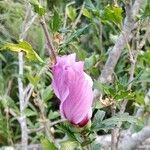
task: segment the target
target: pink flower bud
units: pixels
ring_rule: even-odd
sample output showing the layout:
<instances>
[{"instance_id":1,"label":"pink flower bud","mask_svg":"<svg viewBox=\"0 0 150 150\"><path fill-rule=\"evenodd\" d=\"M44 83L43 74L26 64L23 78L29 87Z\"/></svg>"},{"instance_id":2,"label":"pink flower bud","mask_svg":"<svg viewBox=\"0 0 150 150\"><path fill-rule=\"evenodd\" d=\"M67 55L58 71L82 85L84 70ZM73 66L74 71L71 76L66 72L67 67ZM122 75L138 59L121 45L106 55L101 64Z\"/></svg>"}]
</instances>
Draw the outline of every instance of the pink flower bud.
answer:
<instances>
[{"instance_id":1,"label":"pink flower bud","mask_svg":"<svg viewBox=\"0 0 150 150\"><path fill-rule=\"evenodd\" d=\"M78 126L82 127L86 125L90 119L92 115L92 111L93 93L92 88L93 82L90 76L86 74L83 70L84 63L81 61L77 62L75 61L76 57L76 55L75 54L71 54L67 56L57 57L57 62L52 68L53 77L52 84L53 89L56 95L60 100L61 101L60 106L60 111L63 117L64 117L71 123Z\"/></svg>"}]
</instances>

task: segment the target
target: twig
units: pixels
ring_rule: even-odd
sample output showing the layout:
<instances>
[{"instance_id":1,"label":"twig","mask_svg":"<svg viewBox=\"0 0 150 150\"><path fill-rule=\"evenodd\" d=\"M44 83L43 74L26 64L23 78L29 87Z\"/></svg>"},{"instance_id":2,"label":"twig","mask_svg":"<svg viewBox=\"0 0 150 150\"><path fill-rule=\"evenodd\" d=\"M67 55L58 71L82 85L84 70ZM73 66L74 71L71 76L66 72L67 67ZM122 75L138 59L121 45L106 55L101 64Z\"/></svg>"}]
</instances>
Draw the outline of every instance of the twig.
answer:
<instances>
[{"instance_id":1,"label":"twig","mask_svg":"<svg viewBox=\"0 0 150 150\"><path fill-rule=\"evenodd\" d=\"M28 103L33 91L34 87L32 84L31 86L28 93L24 96L25 101L24 104L25 106L23 107L27 107Z\"/></svg>"},{"instance_id":2,"label":"twig","mask_svg":"<svg viewBox=\"0 0 150 150\"><path fill-rule=\"evenodd\" d=\"M143 108L142 106L138 108L136 113L135 116L137 118L139 118L143 116L144 112L144 106ZM135 123L131 124L130 128L128 129L128 133L131 134L133 133L135 128L135 124L133 124Z\"/></svg>"},{"instance_id":3,"label":"twig","mask_svg":"<svg viewBox=\"0 0 150 150\"><path fill-rule=\"evenodd\" d=\"M28 150L28 133L26 117L24 114L24 110L26 109L27 105L25 105L24 93L23 82L22 83L23 73L24 64L23 57L23 52L19 52L18 54L19 66L19 73L18 82L19 96L20 112L20 116L18 118L19 124L20 122L21 130L21 142L22 150ZM29 3L27 3L26 7L27 11L26 12L26 16L22 26L22 30L20 36L19 35L20 40L22 40L26 37L28 29L29 29L33 22L36 17L37 16L33 14L31 7Z\"/></svg>"},{"instance_id":4,"label":"twig","mask_svg":"<svg viewBox=\"0 0 150 150\"><path fill-rule=\"evenodd\" d=\"M116 150L117 148L116 143L117 145L117 134L116 129L112 129L111 132L111 150ZM116 113L116 108L115 104L112 104L111 109L112 115L113 117Z\"/></svg>"},{"instance_id":5,"label":"twig","mask_svg":"<svg viewBox=\"0 0 150 150\"><path fill-rule=\"evenodd\" d=\"M57 121L51 122L50 126L53 126L59 123L65 122L66 120L67 119L62 119Z\"/></svg>"},{"instance_id":6,"label":"twig","mask_svg":"<svg viewBox=\"0 0 150 150\"><path fill-rule=\"evenodd\" d=\"M19 94L20 108L20 112L23 113L24 107L24 101L23 88L23 84L22 80L23 74L23 68L24 64L23 59L23 52L21 52L18 54L19 66L19 73L18 82Z\"/></svg>"},{"instance_id":7,"label":"twig","mask_svg":"<svg viewBox=\"0 0 150 150\"><path fill-rule=\"evenodd\" d=\"M13 81L13 79L11 79L8 83L8 89L7 87L6 95L9 95L10 93Z\"/></svg>"},{"instance_id":8,"label":"twig","mask_svg":"<svg viewBox=\"0 0 150 150\"><path fill-rule=\"evenodd\" d=\"M45 114L45 108L43 103L40 99L39 94L37 94L37 96L34 100L34 102L38 107L40 111L39 110L41 126L45 127L43 128L45 133L50 141L54 142L55 139L54 138L52 133L50 129L50 125L48 125L52 123L47 119L47 118Z\"/></svg>"},{"instance_id":9,"label":"twig","mask_svg":"<svg viewBox=\"0 0 150 150\"><path fill-rule=\"evenodd\" d=\"M148 36L150 33L150 23L149 23L146 29L146 32L144 36L143 37L143 38L138 47L139 50L141 50L143 46L144 46Z\"/></svg>"},{"instance_id":10,"label":"twig","mask_svg":"<svg viewBox=\"0 0 150 150\"><path fill-rule=\"evenodd\" d=\"M9 118L10 118L9 114L9 110L8 106L4 109L6 116L5 115L6 119L7 125L7 130L10 131L10 127ZM7 136L8 142L11 146L12 144L13 146L13 142L11 132L8 132L8 138Z\"/></svg>"},{"instance_id":11,"label":"twig","mask_svg":"<svg viewBox=\"0 0 150 150\"><path fill-rule=\"evenodd\" d=\"M71 1L73 2L68 3L65 8L65 13L64 20L63 29L67 28L66 27L67 21L67 10L69 6L75 4L75 1Z\"/></svg>"},{"instance_id":12,"label":"twig","mask_svg":"<svg viewBox=\"0 0 150 150\"><path fill-rule=\"evenodd\" d=\"M103 47L102 43L103 37L102 38L103 30L103 26L100 20L99 22L99 36L100 46L100 50L102 54L103 52Z\"/></svg>"},{"instance_id":13,"label":"twig","mask_svg":"<svg viewBox=\"0 0 150 150\"><path fill-rule=\"evenodd\" d=\"M18 119L21 126L21 142L22 148L23 150L27 150L28 148L28 138L27 127L26 116L22 113L24 113L25 106L24 108L24 101L23 88L23 84L22 80L23 74L23 52L19 52L18 56L19 62L19 74L18 81L19 95L20 111L20 117Z\"/></svg>"},{"instance_id":14,"label":"twig","mask_svg":"<svg viewBox=\"0 0 150 150\"><path fill-rule=\"evenodd\" d=\"M30 134L36 132L40 132L38 131L44 130L44 126L42 126L36 129L29 129L28 132ZM49 124L50 127L54 126L58 124L66 121L66 119L62 119L57 121L51 122Z\"/></svg>"},{"instance_id":15,"label":"twig","mask_svg":"<svg viewBox=\"0 0 150 150\"><path fill-rule=\"evenodd\" d=\"M33 84L29 83L24 90L24 95L26 95L29 91L32 86L32 85Z\"/></svg>"},{"instance_id":16,"label":"twig","mask_svg":"<svg viewBox=\"0 0 150 150\"><path fill-rule=\"evenodd\" d=\"M39 131L44 130L44 126L41 126L41 127L34 129L28 129L28 134L31 134L37 132L41 132Z\"/></svg>"},{"instance_id":17,"label":"twig","mask_svg":"<svg viewBox=\"0 0 150 150\"><path fill-rule=\"evenodd\" d=\"M56 62L56 51L53 45L52 39L49 33L48 28L46 24L45 19L43 16L40 21L42 27L44 32L47 43L48 48L48 52L52 62L54 65Z\"/></svg>"},{"instance_id":18,"label":"twig","mask_svg":"<svg viewBox=\"0 0 150 150\"><path fill-rule=\"evenodd\" d=\"M8 108L9 115L10 113L13 117L17 117L17 115L11 108ZM17 118L17 119L18 119L19 118Z\"/></svg>"},{"instance_id":19,"label":"twig","mask_svg":"<svg viewBox=\"0 0 150 150\"><path fill-rule=\"evenodd\" d=\"M24 90L25 103L28 104L30 98L34 89L34 86L30 83L29 83ZM44 73L49 69L49 65L45 66L47 67L42 68L38 74L40 76Z\"/></svg>"},{"instance_id":20,"label":"twig","mask_svg":"<svg viewBox=\"0 0 150 150\"><path fill-rule=\"evenodd\" d=\"M79 14L72 26L72 30L73 28L74 30L77 25L82 15L84 7L85 7L85 2L83 2L83 3L80 10Z\"/></svg>"}]
</instances>

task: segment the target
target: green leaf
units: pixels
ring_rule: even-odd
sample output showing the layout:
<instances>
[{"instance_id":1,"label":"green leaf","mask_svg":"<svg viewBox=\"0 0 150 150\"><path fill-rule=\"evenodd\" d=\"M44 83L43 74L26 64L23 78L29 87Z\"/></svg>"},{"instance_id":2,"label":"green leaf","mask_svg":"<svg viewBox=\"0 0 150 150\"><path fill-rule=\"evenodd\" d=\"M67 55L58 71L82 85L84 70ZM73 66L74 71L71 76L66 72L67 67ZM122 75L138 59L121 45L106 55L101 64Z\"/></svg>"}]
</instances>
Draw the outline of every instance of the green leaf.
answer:
<instances>
[{"instance_id":1,"label":"green leaf","mask_svg":"<svg viewBox=\"0 0 150 150\"><path fill-rule=\"evenodd\" d=\"M146 17L150 17L150 2L147 2L147 4L143 12L141 17L143 18L141 19L145 19Z\"/></svg>"},{"instance_id":2,"label":"green leaf","mask_svg":"<svg viewBox=\"0 0 150 150\"><path fill-rule=\"evenodd\" d=\"M27 58L31 61L37 61L37 60L41 62L41 63L45 63L43 61L39 56L33 49L32 47L28 42L24 41L19 41L19 43L18 44L8 43L3 46L2 49L0 49L1 50L5 50L8 49L15 52L21 52L21 51L25 52Z\"/></svg>"},{"instance_id":3,"label":"green leaf","mask_svg":"<svg viewBox=\"0 0 150 150\"><path fill-rule=\"evenodd\" d=\"M110 40L115 44L118 38L118 35L116 35L110 34Z\"/></svg>"},{"instance_id":4,"label":"green leaf","mask_svg":"<svg viewBox=\"0 0 150 150\"><path fill-rule=\"evenodd\" d=\"M88 58L85 59L85 63L84 66L85 64L85 69L89 69L93 67L94 65L94 63L95 65L97 60L96 59L96 55L94 54Z\"/></svg>"},{"instance_id":5,"label":"green leaf","mask_svg":"<svg viewBox=\"0 0 150 150\"><path fill-rule=\"evenodd\" d=\"M54 113L51 109L48 115L48 119L55 119L59 117L60 115L61 114L57 111L54 111Z\"/></svg>"},{"instance_id":6,"label":"green leaf","mask_svg":"<svg viewBox=\"0 0 150 150\"><path fill-rule=\"evenodd\" d=\"M117 24L121 24L122 22L123 17L122 16L122 12L123 12L122 8L118 6L108 5L104 8L103 12L102 10L100 15L101 19L104 19L102 20L113 22Z\"/></svg>"},{"instance_id":7,"label":"green leaf","mask_svg":"<svg viewBox=\"0 0 150 150\"><path fill-rule=\"evenodd\" d=\"M70 21L74 21L77 15L76 10L76 9L71 6L69 7L67 7L67 14L70 19L72 20Z\"/></svg>"},{"instance_id":8,"label":"green leaf","mask_svg":"<svg viewBox=\"0 0 150 150\"><path fill-rule=\"evenodd\" d=\"M4 56L0 53L0 60L4 61L6 64L7 61Z\"/></svg>"},{"instance_id":9,"label":"green leaf","mask_svg":"<svg viewBox=\"0 0 150 150\"><path fill-rule=\"evenodd\" d=\"M127 113L119 114L121 113L117 114L114 116L110 118L103 121L103 123L107 124L112 123L110 124L115 124L119 122L125 122L126 121L130 123L136 123L137 122L137 118L136 120L135 116L131 116Z\"/></svg>"},{"instance_id":10,"label":"green leaf","mask_svg":"<svg viewBox=\"0 0 150 150\"><path fill-rule=\"evenodd\" d=\"M110 85L100 83L99 81L94 80L94 88L95 88L101 92L106 94L109 95L110 95L110 87L111 89Z\"/></svg>"},{"instance_id":11,"label":"green leaf","mask_svg":"<svg viewBox=\"0 0 150 150\"><path fill-rule=\"evenodd\" d=\"M27 117L34 116L38 115L37 114L36 112L28 108L27 108L24 113Z\"/></svg>"},{"instance_id":12,"label":"green leaf","mask_svg":"<svg viewBox=\"0 0 150 150\"><path fill-rule=\"evenodd\" d=\"M85 3L88 8L92 10L95 10L96 9L91 0L85 0Z\"/></svg>"},{"instance_id":13,"label":"green leaf","mask_svg":"<svg viewBox=\"0 0 150 150\"><path fill-rule=\"evenodd\" d=\"M49 24L52 31L55 32L59 30L61 23L61 18L57 10L55 10L54 13L53 17L51 18Z\"/></svg>"},{"instance_id":14,"label":"green leaf","mask_svg":"<svg viewBox=\"0 0 150 150\"><path fill-rule=\"evenodd\" d=\"M65 43L62 45L65 46L75 38L79 37L89 26L90 25L86 25L86 26L80 29L79 29L73 33L72 33L68 39L66 39Z\"/></svg>"},{"instance_id":15,"label":"green leaf","mask_svg":"<svg viewBox=\"0 0 150 150\"><path fill-rule=\"evenodd\" d=\"M101 130L99 129L103 130L106 130L114 128L117 124L118 126L118 123L122 122L137 123L137 120L135 116L131 116L127 113L122 113L124 114L117 114L114 116L110 118L104 120L100 122L99 121L99 125L98 122L95 127L94 125L94 129L97 130Z\"/></svg>"},{"instance_id":16,"label":"green leaf","mask_svg":"<svg viewBox=\"0 0 150 150\"><path fill-rule=\"evenodd\" d=\"M65 123L62 124L57 128L61 129L64 133L68 133L67 134L72 141L76 141L76 138L74 134L69 127L69 125Z\"/></svg>"},{"instance_id":17,"label":"green leaf","mask_svg":"<svg viewBox=\"0 0 150 150\"><path fill-rule=\"evenodd\" d=\"M98 110L94 117L92 125L92 127L96 126L97 124L101 123L105 116L105 112L100 110Z\"/></svg>"},{"instance_id":18,"label":"green leaf","mask_svg":"<svg viewBox=\"0 0 150 150\"><path fill-rule=\"evenodd\" d=\"M83 147L92 143L95 139L96 138L91 139L90 137L88 138L84 141L81 143L82 148Z\"/></svg>"},{"instance_id":19,"label":"green leaf","mask_svg":"<svg viewBox=\"0 0 150 150\"><path fill-rule=\"evenodd\" d=\"M61 147L61 150L75 150L75 148L77 148L79 146L77 142L69 140L68 141L64 141L60 143Z\"/></svg>"},{"instance_id":20,"label":"green leaf","mask_svg":"<svg viewBox=\"0 0 150 150\"><path fill-rule=\"evenodd\" d=\"M39 16L43 16L46 12L46 9L37 1L39 0L30 0L30 2L33 7L35 12L38 13Z\"/></svg>"},{"instance_id":21,"label":"green leaf","mask_svg":"<svg viewBox=\"0 0 150 150\"><path fill-rule=\"evenodd\" d=\"M51 86L47 86L46 89L42 89L41 94L43 100L46 101L47 101L53 97L53 94Z\"/></svg>"},{"instance_id":22,"label":"green leaf","mask_svg":"<svg viewBox=\"0 0 150 150\"><path fill-rule=\"evenodd\" d=\"M74 53L75 52L77 56L77 57L79 60L83 60L84 61L87 56L87 52L84 50L83 49L79 44L78 46L78 42L72 42L74 43L70 43L72 44L70 45Z\"/></svg>"},{"instance_id":23,"label":"green leaf","mask_svg":"<svg viewBox=\"0 0 150 150\"><path fill-rule=\"evenodd\" d=\"M40 142L41 140L42 150L58 150L54 144L55 143L50 142L49 140L45 138L41 138Z\"/></svg>"},{"instance_id":24,"label":"green leaf","mask_svg":"<svg viewBox=\"0 0 150 150\"><path fill-rule=\"evenodd\" d=\"M83 15L88 18L91 19L92 19L93 16L91 12L89 12L91 11L85 8L83 10Z\"/></svg>"},{"instance_id":25,"label":"green leaf","mask_svg":"<svg viewBox=\"0 0 150 150\"><path fill-rule=\"evenodd\" d=\"M144 92L137 91L135 94L135 98L136 102L137 103L141 105L144 105L145 104L145 100L146 100L150 97L145 96L144 93Z\"/></svg>"},{"instance_id":26,"label":"green leaf","mask_svg":"<svg viewBox=\"0 0 150 150\"><path fill-rule=\"evenodd\" d=\"M69 123L66 122L61 124L57 127L62 131L62 132L67 134L70 140L73 141L79 142L80 140L77 134L75 133L81 132L82 128L77 128L72 126L71 127Z\"/></svg>"},{"instance_id":27,"label":"green leaf","mask_svg":"<svg viewBox=\"0 0 150 150\"><path fill-rule=\"evenodd\" d=\"M102 103L98 100L97 99L94 107L96 109L100 109L106 106L102 105Z\"/></svg>"},{"instance_id":28,"label":"green leaf","mask_svg":"<svg viewBox=\"0 0 150 150\"><path fill-rule=\"evenodd\" d=\"M91 150L100 150L101 149L100 144L91 143Z\"/></svg>"},{"instance_id":29,"label":"green leaf","mask_svg":"<svg viewBox=\"0 0 150 150\"><path fill-rule=\"evenodd\" d=\"M121 90L117 92L115 97L114 98L114 99L119 101L124 99L131 100L135 98L135 93L133 92L122 90L121 92Z\"/></svg>"},{"instance_id":30,"label":"green leaf","mask_svg":"<svg viewBox=\"0 0 150 150\"><path fill-rule=\"evenodd\" d=\"M41 78L39 75L33 76L30 74L28 74L26 75L29 81L35 86L37 86L37 85Z\"/></svg>"},{"instance_id":31,"label":"green leaf","mask_svg":"<svg viewBox=\"0 0 150 150\"><path fill-rule=\"evenodd\" d=\"M7 123L6 119L0 107L0 144L5 144L6 146L8 135L9 137L9 132L11 131L8 130Z\"/></svg>"},{"instance_id":32,"label":"green leaf","mask_svg":"<svg viewBox=\"0 0 150 150\"><path fill-rule=\"evenodd\" d=\"M4 108L8 107L12 107L10 108L14 109L14 111L19 113L18 107L17 106L15 102L12 98L7 95L3 95L5 96L0 96L0 103Z\"/></svg>"}]
</instances>

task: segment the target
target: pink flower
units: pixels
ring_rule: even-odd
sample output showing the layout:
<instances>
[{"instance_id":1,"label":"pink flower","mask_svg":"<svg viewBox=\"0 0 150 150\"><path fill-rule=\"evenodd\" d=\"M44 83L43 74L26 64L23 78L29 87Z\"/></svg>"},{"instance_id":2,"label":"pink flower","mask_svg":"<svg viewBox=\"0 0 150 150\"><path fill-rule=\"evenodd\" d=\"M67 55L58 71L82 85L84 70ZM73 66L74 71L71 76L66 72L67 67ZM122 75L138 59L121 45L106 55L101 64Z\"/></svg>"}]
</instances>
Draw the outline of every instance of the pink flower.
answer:
<instances>
[{"instance_id":1,"label":"pink flower","mask_svg":"<svg viewBox=\"0 0 150 150\"><path fill-rule=\"evenodd\" d=\"M82 127L87 124L90 119L92 115L92 109L93 93L92 88L93 82L90 76L87 75L83 70L84 63L81 61L77 62L75 61L76 57L76 55L75 54L71 54L67 56L57 57L57 63L52 67L52 71L53 75L52 85L54 92L61 102L60 105L60 111L62 115L63 116L70 122L75 125Z\"/></svg>"}]
</instances>

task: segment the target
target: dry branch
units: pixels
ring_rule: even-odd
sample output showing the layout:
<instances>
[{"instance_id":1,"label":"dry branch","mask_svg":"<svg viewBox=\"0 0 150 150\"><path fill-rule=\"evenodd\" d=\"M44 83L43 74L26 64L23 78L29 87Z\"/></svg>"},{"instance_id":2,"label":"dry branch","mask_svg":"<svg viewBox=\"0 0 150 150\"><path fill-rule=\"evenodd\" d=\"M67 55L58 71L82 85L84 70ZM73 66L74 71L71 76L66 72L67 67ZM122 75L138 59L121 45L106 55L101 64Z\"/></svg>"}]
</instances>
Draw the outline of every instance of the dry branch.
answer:
<instances>
[{"instance_id":1,"label":"dry branch","mask_svg":"<svg viewBox=\"0 0 150 150\"><path fill-rule=\"evenodd\" d=\"M25 103L24 91L22 79L23 77L24 63L23 56L23 52L19 52L18 54L19 68L18 86L19 94L20 113L20 116L18 118L19 124L20 122L21 130L21 144L22 150L28 150L28 134L27 123L26 116L24 114L24 110L26 109L27 105ZM28 29L29 29L33 22L36 17L36 16L32 11L31 7L29 3L27 3L26 6L26 14L25 19L22 25L22 28L19 38L21 40L25 39L27 34Z\"/></svg>"},{"instance_id":2,"label":"dry branch","mask_svg":"<svg viewBox=\"0 0 150 150\"><path fill-rule=\"evenodd\" d=\"M132 36L132 32L135 28L136 26L136 22L134 21L136 16L137 16L142 3L143 3L144 0L136 0L131 8L131 10L130 11L128 7L126 7L128 12L126 13L126 17L124 23L123 29L118 38L118 39L110 53L108 58L105 64L101 74L99 78L99 81L104 83L106 82L110 82L112 79L112 75L115 67L121 54L127 43L131 40ZM130 12L132 13L129 13Z\"/></svg>"},{"instance_id":3,"label":"dry branch","mask_svg":"<svg viewBox=\"0 0 150 150\"><path fill-rule=\"evenodd\" d=\"M56 51L54 46L53 43L52 39L49 33L48 28L46 24L45 19L43 16L40 21L42 27L44 32L45 37L47 42L48 50L49 55L53 64L57 63L56 62Z\"/></svg>"},{"instance_id":4,"label":"dry branch","mask_svg":"<svg viewBox=\"0 0 150 150\"><path fill-rule=\"evenodd\" d=\"M136 27L136 23L135 19L138 14L139 11L141 6L144 1L145 0L135 0L133 6L131 2L127 3L126 4L126 16L124 21L124 25L123 26L122 31L118 37L118 39L113 48L109 54L108 58L106 62L99 78L99 81L103 83L112 82L112 75L114 71L114 69L118 61L123 50L127 44L132 38L132 32L135 28ZM118 135L117 134L119 130L114 129L113 128L112 133L111 149L114 150L117 148L117 142L116 140ZM132 65L131 72L131 78L130 80L134 78L132 77L134 73L135 63ZM99 91L95 90L95 98L99 95ZM123 107L125 111L126 104L127 102L125 101Z\"/></svg>"},{"instance_id":5,"label":"dry branch","mask_svg":"<svg viewBox=\"0 0 150 150\"><path fill-rule=\"evenodd\" d=\"M122 139L122 140L118 145L118 150L132 150L137 147L148 138L150 138L150 127L148 126L145 127L140 131L131 135L131 134L128 133L128 131L122 131L121 135L124 137L125 135L126 137ZM101 148L108 149L109 149L111 145L111 136L109 133L108 135L100 136L99 135L96 139L96 143L98 143L103 147Z\"/></svg>"}]
</instances>

